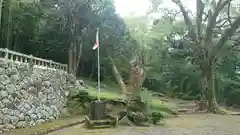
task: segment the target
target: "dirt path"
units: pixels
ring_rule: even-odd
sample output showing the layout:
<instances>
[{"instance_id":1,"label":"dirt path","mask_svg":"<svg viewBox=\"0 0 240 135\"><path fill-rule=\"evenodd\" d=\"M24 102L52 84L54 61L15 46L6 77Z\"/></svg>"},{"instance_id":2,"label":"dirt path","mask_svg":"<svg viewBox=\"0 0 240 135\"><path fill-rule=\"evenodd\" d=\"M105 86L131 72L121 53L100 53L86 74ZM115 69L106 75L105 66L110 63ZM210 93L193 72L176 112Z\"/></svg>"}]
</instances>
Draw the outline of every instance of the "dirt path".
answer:
<instances>
[{"instance_id":1,"label":"dirt path","mask_svg":"<svg viewBox=\"0 0 240 135\"><path fill-rule=\"evenodd\" d=\"M192 115L182 116L175 118L169 119L165 122L165 126L155 126L146 128L134 127L119 126L118 128L102 129L94 130L90 130L84 129L82 126L84 125L79 125L64 129L60 130L56 132L50 133L47 135L113 135L111 134L118 135L172 135L240 135L240 117L238 116L225 116L209 114L195 114L197 115Z\"/></svg>"}]
</instances>

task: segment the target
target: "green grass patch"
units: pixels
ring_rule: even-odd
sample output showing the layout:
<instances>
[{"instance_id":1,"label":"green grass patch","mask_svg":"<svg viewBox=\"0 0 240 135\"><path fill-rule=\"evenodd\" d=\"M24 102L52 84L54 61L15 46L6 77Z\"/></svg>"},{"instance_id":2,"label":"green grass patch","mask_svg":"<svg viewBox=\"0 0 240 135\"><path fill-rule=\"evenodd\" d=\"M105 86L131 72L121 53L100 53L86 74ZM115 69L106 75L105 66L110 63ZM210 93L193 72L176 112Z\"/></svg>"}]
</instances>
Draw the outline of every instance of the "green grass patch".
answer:
<instances>
[{"instance_id":1,"label":"green grass patch","mask_svg":"<svg viewBox=\"0 0 240 135\"><path fill-rule=\"evenodd\" d=\"M175 110L176 106L176 104L170 102L162 101L159 99L152 99L149 103L149 104L151 111L155 111L159 112L165 117L170 117ZM105 88L105 89L101 91L100 96L100 98L103 98L111 100L119 98L119 93L113 92L118 90L108 90L108 88ZM89 87L88 92L91 96L96 97L97 97L98 93L96 89L97 88L91 87ZM111 87L111 89L115 89L113 88Z\"/></svg>"},{"instance_id":2,"label":"green grass patch","mask_svg":"<svg viewBox=\"0 0 240 135\"><path fill-rule=\"evenodd\" d=\"M100 98L112 99L116 99L119 98L119 94L112 92L107 92L105 91L100 93ZM95 89L95 91L93 90L89 91L88 91L91 96L97 97L98 93Z\"/></svg>"}]
</instances>

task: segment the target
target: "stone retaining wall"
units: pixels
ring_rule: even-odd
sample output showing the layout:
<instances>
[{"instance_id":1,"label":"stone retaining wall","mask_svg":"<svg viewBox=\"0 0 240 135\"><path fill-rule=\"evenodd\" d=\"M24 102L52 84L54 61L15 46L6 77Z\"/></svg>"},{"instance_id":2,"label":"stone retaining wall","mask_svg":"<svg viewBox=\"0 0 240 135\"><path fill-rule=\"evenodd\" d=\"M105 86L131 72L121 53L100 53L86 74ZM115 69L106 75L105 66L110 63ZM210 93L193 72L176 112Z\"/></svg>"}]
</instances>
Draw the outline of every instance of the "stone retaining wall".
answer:
<instances>
[{"instance_id":1,"label":"stone retaining wall","mask_svg":"<svg viewBox=\"0 0 240 135\"><path fill-rule=\"evenodd\" d=\"M65 113L66 109L64 109L69 91L69 87L75 83L75 79L64 71L60 71L47 69L43 69L35 67L32 71L30 71L29 65L25 63L20 63L5 61L4 59L0 59L0 133L4 131L8 131L17 128L21 128L33 126L37 124L43 123L53 119L57 119L63 114Z\"/></svg>"}]
</instances>

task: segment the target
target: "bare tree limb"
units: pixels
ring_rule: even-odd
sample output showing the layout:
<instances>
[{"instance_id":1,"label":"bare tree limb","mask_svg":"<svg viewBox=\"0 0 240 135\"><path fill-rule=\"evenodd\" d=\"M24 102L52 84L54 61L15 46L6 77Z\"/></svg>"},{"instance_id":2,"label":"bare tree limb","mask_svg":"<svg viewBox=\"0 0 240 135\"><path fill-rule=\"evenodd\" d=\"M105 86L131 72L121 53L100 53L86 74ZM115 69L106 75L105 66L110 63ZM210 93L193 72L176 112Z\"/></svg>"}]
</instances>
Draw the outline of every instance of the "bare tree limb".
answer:
<instances>
[{"instance_id":1,"label":"bare tree limb","mask_svg":"<svg viewBox=\"0 0 240 135\"><path fill-rule=\"evenodd\" d=\"M240 26L240 16L232 23L231 27L225 30L217 44L215 50L213 51L212 52L210 56L210 59L214 59L216 56L220 51L228 39L232 37L235 33L236 31Z\"/></svg>"},{"instance_id":2,"label":"bare tree limb","mask_svg":"<svg viewBox=\"0 0 240 135\"><path fill-rule=\"evenodd\" d=\"M77 12L82 8L87 6L88 3L89 5L90 0L84 0L84 2L82 3L85 3L80 6L78 4L77 8Z\"/></svg>"},{"instance_id":3,"label":"bare tree limb","mask_svg":"<svg viewBox=\"0 0 240 135\"><path fill-rule=\"evenodd\" d=\"M180 9L183 15L185 23L188 27L189 33L190 38L195 41L196 41L196 34L193 28L193 26L190 18L187 11L186 10L180 0L172 0L172 2L176 4Z\"/></svg>"},{"instance_id":4,"label":"bare tree limb","mask_svg":"<svg viewBox=\"0 0 240 135\"><path fill-rule=\"evenodd\" d=\"M234 20L232 19L237 19L236 15L235 17L227 16L229 17L220 18L222 19L217 20L216 24L218 24L229 19Z\"/></svg>"},{"instance_id":5,"label":"bare tree limb","mask_svg":"<svg viewBox=\"0 0 240 135\"><path fill-rule=\"evenodd\" d=\"M228 4L228 8L227 15L229 17L227 17L230 25L232 25L232 23L230 17L230 11L231 3Z\"/></svg>"},{"instance_id":6,"label":"bare tree limb","mask_svg":"<svg viewBox=\"0 0 240 135\"><path fill-rule=\"evenodd\" d=\"M222 28L230 26L226 23L229 22L227 18L226 20L219 25L216 26L216 28L222 29Z\"/></svg>"},{"instance_id":7,"label":"bare tree limb","mask_svg":"<svg viewBox=\"0 0 240 135\"><path fill-rule=\"evenodd\" d=\"M213 29L216 25L217 18L220 12L227 4L231 2L231 0L219 0L213 12L210 9L208 12L208 21L204 39L204 44L206 44L211 41L212 36L213 32Z\"/></svg>"},{"instance_id":8,"label":"bare tree limb","mask_svg":"<svg viewBox=\"0 0 240 135\"><path fill-rule=\"evenodd\" d=\"M113 73L116 79L117 83L120 87L121 91L122 89L122 94L125 95L130 94L132 93L127 92L127 89L122 77L116 66L116 65L112 57L108 55L109 60L110 59L112 66Z\"/></svg>"},{"instance_id":9,"label":"bare tree limb","mask_svg":"<svg viewBox=\"0 0 240 135\"><path fill-rule=\"evenodd\" d=\"M202 27L202 22L203 16L205 5L202 1L203 0L197 0L196 4L197 8L197 16L196 20L197 30L197 35L196 36L198 37L196 37L199 42L201 37L202 32L201 28L202 29L201 25Z\"/></svg>"},{"instance_id":10,"label":"bare tree limb","mask_svg":"<svg viewBox=\"0 0 240 135\"><path fill-rule=\"evenodd\" d=\"M203 19L203 22L207 21L208 17L208 16L209 15L204 12L203 14L205 15Z\"/></svg>"}]
</instances>

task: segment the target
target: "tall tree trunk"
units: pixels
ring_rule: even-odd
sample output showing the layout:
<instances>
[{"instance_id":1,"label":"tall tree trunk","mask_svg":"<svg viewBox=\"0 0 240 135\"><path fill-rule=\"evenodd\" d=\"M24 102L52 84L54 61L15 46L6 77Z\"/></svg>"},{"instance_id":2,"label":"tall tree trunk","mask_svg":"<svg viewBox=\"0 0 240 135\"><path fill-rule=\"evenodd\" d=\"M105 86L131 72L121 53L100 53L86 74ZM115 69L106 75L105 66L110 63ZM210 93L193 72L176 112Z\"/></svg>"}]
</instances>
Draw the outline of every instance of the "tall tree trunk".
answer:
<instances>
[{"instance_id":1,"label":"tall tree trunk","mask_svg":"<svg viewBox=\"0 0 240 135\"><path fill-rule=\"evenodd\" d=\"M73 64L73 45L71 42L69 47L68 54L68 73L72 74L73 72L73 66L72 68Z\"/></svg>"},{"instance_id":2,"label":"tall tree trunk","mask_svg":"<svg viewBox=\"0 0 240 135\"><path fill-rule=\"evenodd\" d=\"M214 83L213 66L210 65L209 68L207 76L207 96L208 104L208 108L207 108L209 112L214 112L214 108L213 101L215 97L215 92L214 94L215 89L214 85L215 85Z\"/></svg>"},{"instance_id":3,"label":"tall tree trunk","mask_svg":"<svg viewBox=\"0 0 240 135\"><path fill-rule=\"evenodd\" d=\"M76 25L74 21L74 18L71 11L69 11L68 21L69 25L69 40L70 38L69 42L70 40L69 53L68 55L69 59L69 63L68 65L69 73L75 75L74 70L75 72L75 54L76 50L75 46L76 48L75 40L76 32L75 34L76 29L75 31L76 26L75 28Z\"/></svg>"},{"instance_id":4,"label":"tall tree trunk","mask_svg":"<svg viewBox=\"0 0 240 135\"><path fill-rule=\"evenodd\" d=\"M92 78L94 76L95 68L95 57L94 58L93 56L92 62L92 66L90 78ZM95 55L95 54L94 52L94 57Z\"/></svg>"},{"instance_id":5,"label":"tall tree trunk","mask_svg":"<svg viewBox=\"0 0 240 135\"><path fill-rule=\"evenodd\" d=\"M216 98L215 83L215 63L213 62L208 65L207 80L207 95L208 105L208 109L207 107L208 112L211 112L219 114L227 114L229 113L225 110L221 109L217 102Z\"/></svg>"},{"instance_id":6,"label":"tall tree trunk","mask_svg":"<svg viewBox=\"0 0 240 135\"><path fill-rule=\"evenodd\" d=\"M81 42L79 45L79 49L77 57L76 70L75 72L77 76L78 70L78 69L81 57L82 53L83 44Z\"/></svg>"},{"instance_id":7,"label":"tall tree trunk","mask_svg":"<svg viewBox=\"0 0 240 135\"><path fill-rule=\"evenodd\" d=\"M76 69L77 71L76 66L77 56L76 52L77 53L76 41L75 40L75 36L74 34L74 38L73 41L74 39L73 44L74 42L73 49L73 54L72 58L73 56L73 61L72 66L73 64L72 69L73 67L73 73L76 77Z\"/></svg>"},{"instance_id":8,"label":"tall tree trunk","mask_svg":"<svg viewBox=\"0 0 240 135\"><path fill-rule=\"evenodd\" d=\"M3 36L3 32L2 27L3 29L2 25L1 21L2 23L2 11L3 7L2 9L3 5L3 0L0 0L0 43L2 43L3 38L2 40ZM0 56L3 56L5 54L2 52L0 52ZM0 47L4 48L2 47L5 45L1 44L0 44Z\"/></svg>"},{"instance_id":9,"label":"tall tree trunk","mask_svg":"<svg viewBox=\"0 0 240 135\"><path fill-rule=\"evenodd\" d=\"M1 25L2 44L4 48L5 47L11 49L11 42L10 44L11 38L11 31L12 33L11 26L11 0L4 0L2 4L2 10Z\"/></svg>"},{"instance_id":10,"label":"tall tree trunk","mask_svg":"<svg viewBox=\"0 0 240 135\"><path fill-rule=\"evenodd\" d=\"M13 35L12 26L12 13L11 4L10 2L9 11L8 25L7 34L7 48L13 49L12 42L12 33Z\"/></svg>"},{"instance_id":11,"label":"tall tree trunk","mask_svg":"<svg viewBox=\"0 0 240 135\"><path fill-rule=\"evenodd\" d=\"M0 0L0 30L2 28L1 25L1 21L2 13L3 1L4 0Z\"/></svg>"},{"instance_id":12,"label":"tall tree trunk","mask_svg":"<svg viewBox=\"0 0 240 135\"><path fill-rule=\"evenodd\" d=\"M205 72L206 71L202 71L200 79L200 83L201 93L201 99L202 101L206 100L206 98L207 92L206 94L207 90L207 76Z\"/></svg>"}]
</instances>

